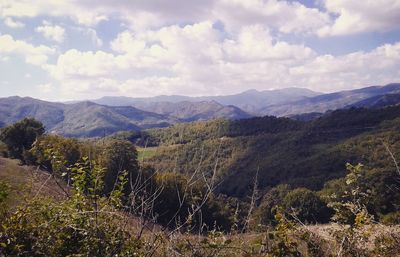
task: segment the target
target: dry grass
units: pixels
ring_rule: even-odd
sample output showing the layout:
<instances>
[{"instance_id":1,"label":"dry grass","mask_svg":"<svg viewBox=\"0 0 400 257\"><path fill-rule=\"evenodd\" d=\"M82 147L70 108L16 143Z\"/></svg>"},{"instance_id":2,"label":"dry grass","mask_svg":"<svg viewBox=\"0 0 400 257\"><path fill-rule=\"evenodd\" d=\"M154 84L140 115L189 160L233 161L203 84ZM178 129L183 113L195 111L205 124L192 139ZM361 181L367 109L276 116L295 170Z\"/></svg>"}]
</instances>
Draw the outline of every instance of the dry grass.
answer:
<instances>
[{"instance_id":1,"label":"dry grass","mask_svg":"<svg viewBox=\"0 0 400 257\"><path fill-rule=\"evenodd\" d=\"M0 182L5 182L10 187L7 205L12 209L17 206L23 205L28 201L25 201L37 197L49 197L57 201L68 199L66 193L70 194L70 190L64 181L57 179L57 180L49 173L32 166L21 165L20 161L0 157ZM143 224L143 220L121 211L115 213L115 221L132 231L140 231ZM152 232L157 232L161 231L161 227L150 222L146 222L144 231L147 233Z\"/></svg>"},{"instance_id":2,"label":"dry grass","mask_svg":"<svg viewBox=\"0 0 400 257\"><path fill-rule=\"evenodd\" d=\"M0 158L0 181L7 183L10 187L9 196L9 206L15 206L22 203L25 197L46 196L52 197L56 199L63 199L66 195L67 188L63 182L54 180L49 173L35 168L36 167L21 165L19 161L4 158Z\"/></svg>"}]
</instances>

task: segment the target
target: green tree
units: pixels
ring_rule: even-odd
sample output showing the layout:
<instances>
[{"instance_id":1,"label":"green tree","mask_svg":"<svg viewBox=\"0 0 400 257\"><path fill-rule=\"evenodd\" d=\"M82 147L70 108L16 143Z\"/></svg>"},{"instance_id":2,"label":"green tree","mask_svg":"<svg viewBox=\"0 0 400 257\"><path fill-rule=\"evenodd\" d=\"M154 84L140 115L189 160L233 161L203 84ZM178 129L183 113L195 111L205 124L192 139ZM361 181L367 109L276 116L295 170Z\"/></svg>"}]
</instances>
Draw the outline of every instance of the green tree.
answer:
<instances>
[{"instance_id":1,"label":"green tree","mask_svg":"<svg viewBox=\"0 0 400 257\"><path fill-rule=\"evenodd\" d=\"M131 142L123 140L118 140L114 139L112 140L107 140L103 145L99 145L100 151L97 158L100 165L105 168L104 181L104 193L109 194L113 189L118 177L122 172L126 171L128 175L128 179L129 183L127 184L128 188L125 190L133 190L129 187L136 182L139 169L139 165L137 159L137 151L135 147Z\"/></svg>"},{"instance_id":2,"label":"green tree","mask_svg":"<svg viewBox=\"0 0 400 257\"><path fill-rule=\"evenodd\" d=\"M260 224L266 225L270 225L274 223L275 223L275 210L277 206L282 205L283 200L285 196L286 195L290 192L290 188L287 184L282 184L275 187L270 190L265 194L257 211L256 212L256 217Z\"/></svg>"},{"instance_id":3,"label":"green tree","mask_svg":"<svg viewBox=\"0 0 400 257\"><path fill-rule=\"evenodd\" d=\"M291 191L284 197L283 201L283 205L285 208L286 213L293 215L296 218L303 222L313 223L317 222L324 223L329 222L331 214L331 211L315 192L305 188L298 188Z\"/></svg>"},{"instance_id":4,"label":"green tree","mask_svg":"<svg viewBox=\"0 0 400 257\"><path fill-rule=\"evenodd\" d=\"M52 172L57 176L68 175L67 178L68 182L70 176L68 168L74 164L80 159L81 155L80 149L80 145L76 139L68 138L56 135L42 135L34 142L30 151L30 152L35 159L37 164Z\"/></svg>"},{"instance_id":5,"label":"green tree","mask_svg":"<svg viewBox=\"0 0 400 257\"><path fill-rule=\"evenodd\" d=\"M26 118L12 125L8 126L1 130L0 136L0 140L4 142L7 146L8 156L12 158L16 158L23 160L23 154L30 149L33 143L40 135L44 134L45 130L42 123L32 118Z\"/></svg>"}]
</instances>

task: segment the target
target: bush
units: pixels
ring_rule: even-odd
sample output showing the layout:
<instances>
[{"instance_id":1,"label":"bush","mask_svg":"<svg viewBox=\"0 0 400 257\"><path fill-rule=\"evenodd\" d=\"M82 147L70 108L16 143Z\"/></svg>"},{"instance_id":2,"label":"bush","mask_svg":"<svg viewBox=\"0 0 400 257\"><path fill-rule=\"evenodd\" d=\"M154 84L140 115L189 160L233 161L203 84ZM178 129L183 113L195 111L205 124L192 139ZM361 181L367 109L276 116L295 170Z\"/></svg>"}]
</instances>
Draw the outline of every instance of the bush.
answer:
<instances>
[{"instance_id":1,"label":"bush","mask_svg":"<svg viewBox=\"0 0 400 257\"><path fill-rule=\"evenodd\" d=\"M30 150L33 143L37 138L45 132L44 127L42 123L32 118L26 118L12 125L6 127L1 130L0 137L0 141L4 142L7 147L7 152L9 157L13 158L20 159L24 162L23 156L23 152Z\"/></svg>"},{"instance_id":2,"label":"bush","mask_svg":"<svg viewBox=\"0 0 400 257\"><path fill-rule=\"evenodd\" d=\"M1 182L0 180L0 215L3 215L3 211L4 213L6 210L7 205L7 201L9 193L10 188L9 185L4 182Z\"/></svg>"},{"instance_id":3,"label":"bush","mask_svg":"<svg viewBox=\"0 0 400 257\"><path fill-rule=\"evenodd\" d=\"M72 194L70 198L57 201L53 199L38 198L28 201L24 206L5 216L0 227L0 254L6 256L133 256L142 255L144 251L141 239L133 236L125 225L129 218L118 211L121 201L118 197L126 180L125 175L118 178L114 192L108 198L102 195L102 184L103 168L85 158L72 169Z\"/></svg>"},{"instance_id":4,"label":"bush","mask_svg":"<svg viewBox=\"0 0 400 257\"><path fill-rule=\"evenodd\" d=\"M381 222L384 224L389 225L395 225L400 224L400 211L396 211L398 212L393 212L382 216L381 218Z\"/></svg>"},{"instance_id":5,"label":"bush","mask_svg":"<svg viewBox=\"0 0 400 257\"><path fill-rule=\"evenodd\" d=\"M275 224L275 211L276 207L282 204L284 198L290 191L290 187L287 185L282 184L275 187L270 190L265 194L257 211L256 212L256 218L260 224L266 225L270 225Z\"/></svg>"},{"instance_id":6,"label":"bush","mask_svg":"<svg viewBox=\"0 0 400 257\"><path fill-rule=\"evenodd\" d=\"M332 212L326 205L319 197L316 193L308 189L304 188L298 188L289 192L284 198L282 203L285 208L286 213L291 214L302 222L313 223L325 223L329 222Z\"/></svg>"},{"instance_id":7,"label":"bush","mask_svg":"<svg viewBox=\"0 0 400 257\"><path fill-rule=\"evenodd\" d=\"M0 156L3 157L8 157L8 149L6 144L1 141L0 142Z\"/></svg>"}]
</instances>

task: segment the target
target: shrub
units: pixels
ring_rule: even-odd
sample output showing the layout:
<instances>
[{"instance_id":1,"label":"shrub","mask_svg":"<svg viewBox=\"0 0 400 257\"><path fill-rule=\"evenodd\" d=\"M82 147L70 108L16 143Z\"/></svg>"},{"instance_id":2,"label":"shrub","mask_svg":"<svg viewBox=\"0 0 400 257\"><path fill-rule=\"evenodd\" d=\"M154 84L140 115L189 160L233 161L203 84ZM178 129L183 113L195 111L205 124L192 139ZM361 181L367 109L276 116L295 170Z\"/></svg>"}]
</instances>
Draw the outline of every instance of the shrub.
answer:
<instances>
[{"instance_id":1,"label":"shrub","mask_svg":"<svg viewBox=\"0 0 400 257\"><path fill-rule=\"evenodd\" d=\"M118 178L114 192L108 198L102 195L102 178L104 171L100 166L84 158L81 163L76 164L71 170L72 178L72 193L71 197L58 202L53 199L39 198L29 200L26 205L7 215L0 226L0 253L5 256L128 256L133 256L143 254L143 245L140 238L133 237L125 226L127 217L118 211L121 202L119 198L123 185L126 181L126 174Z\"/></svg>"},{"instance_id":2,"label":"shrub","mask_svg":"<svg viewBox=\"0 0 400 257\"><path fill-rule=\"evenodd\" d=\"M115 183L118 177L122 172L127 171L129 183L126 185L129 186L136 182L135 181L137 177L139 169L139 165L137 161L137 151L135 147L131 142L122 140L108 140L102 144L97 144L99 151L97 158L99 164L105 169L104 178L104 193L109 194L113 189ZM128 195L132 188L126 188Z\"/></svg>"},{"instance_id":3,"label":"shrub","mask_svg":"<svg viewBox=\"0 0 400 257\"><path fill-rule=\"evenodd\" d=\"M398 212L393 212L382 216L381 219L382 223L388 225L395 225L400 224L400 211L396 211Z\"/></svg>"},{"instance_id":4,"label":"shrub","mask_svg":"<svg viewBox=\"0 0 400 257\"><path fill-rule=\"evenodd\" d=\"M267 225L275 224L275 208L280 205L281 205L284 198L290 191L290 187L287 185L283 184L275 187L268 191L264 196L258 209L255 214L260 224Z\"/></svg>"},{"instance_id":5,"label":"shrub","mask_svg":"<svg viewBox=\"0 0 400 257\"><path fill-rule=\"evenodd\" d=\"M23 152L28 151L31 147L36 138L43 134L45 131L44 127L42 123L32 118L26 118L12 125L6 127L1 130L0 136L0 140L6 144L9 157L23 160Z\"/></svg>"},{"instance_id":6,"label":"shrub","mask_svg":"<svg viewBox=\"0 0 400 257\"><path fill-rule=\"evenodd\" d=\"M316 193L308 189L304 188L298 188L291 191L284 197L282 205L284 206L286 212L302 222L313 223L327 223L331 216L332 212L326 205L319 197Z\"/></svg>"}]
</instances>

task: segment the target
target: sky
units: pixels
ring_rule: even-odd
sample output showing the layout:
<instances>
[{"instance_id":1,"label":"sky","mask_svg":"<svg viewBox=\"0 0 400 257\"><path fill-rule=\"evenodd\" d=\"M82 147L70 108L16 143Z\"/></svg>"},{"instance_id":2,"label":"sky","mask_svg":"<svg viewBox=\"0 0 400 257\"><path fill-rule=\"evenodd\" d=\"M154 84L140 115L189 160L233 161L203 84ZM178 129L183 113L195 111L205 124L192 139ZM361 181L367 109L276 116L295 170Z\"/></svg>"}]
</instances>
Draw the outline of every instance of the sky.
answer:
<instances>
[{"instance_id":1,"label":"sky","mask_svg":"<svg viewBox=\"0 0 400 257\"><path fill-rule=\"evenodd\" d=\"M48 100L71 100L92 99L104 96L120 96L143 97L174 94L191 96L235 94L250 89L265 90L292 87L301 87L321 92L332 92L400 81L400 0L179 0L0 0L0 98L15 95L33 97Z\"/></svg>"}]
</instances>

